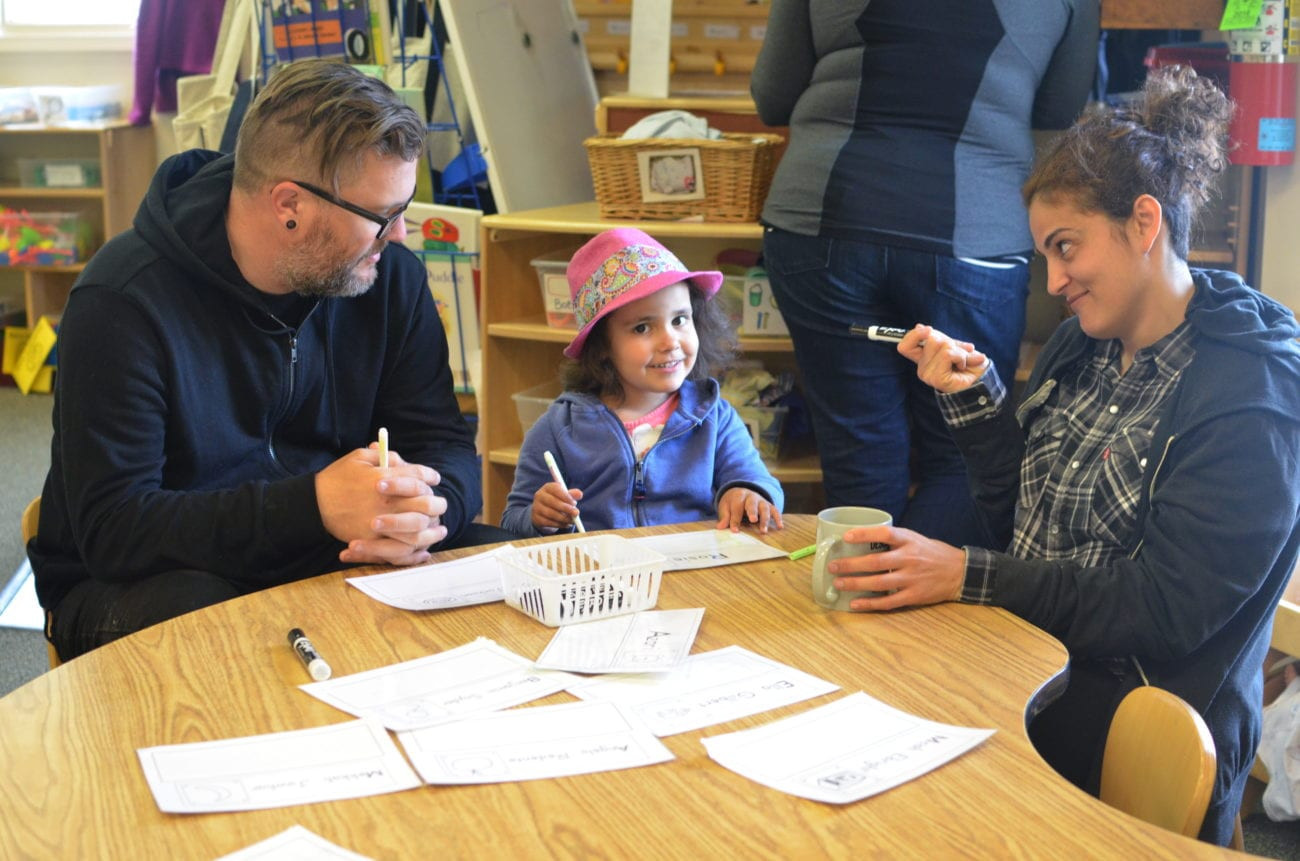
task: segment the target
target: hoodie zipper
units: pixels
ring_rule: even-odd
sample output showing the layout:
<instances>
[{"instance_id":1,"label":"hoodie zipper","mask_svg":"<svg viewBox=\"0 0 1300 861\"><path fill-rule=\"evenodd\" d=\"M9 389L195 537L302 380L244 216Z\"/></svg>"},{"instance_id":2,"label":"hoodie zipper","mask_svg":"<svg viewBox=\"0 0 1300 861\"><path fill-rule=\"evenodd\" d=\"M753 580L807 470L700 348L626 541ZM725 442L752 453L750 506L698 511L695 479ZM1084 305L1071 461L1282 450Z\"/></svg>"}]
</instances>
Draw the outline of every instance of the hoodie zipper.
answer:
<instances>
[{"instance_id":1,"label":"hoodie zipper","mask_svg":"<svg viewBox=\"0 0 1300 861\"><path fill-rule=\"evenodd\" d=\"M288 368L287 393L282 405L281 411L275 422L268 426L266 444L268 454L272 461L282 468L285 468L279 460L274 443L275 430L291 409L296 392L296 379L299 354L298 345L299 333L322 303L318 300L308 311L297 328L290 326L268 311L268 316L288 332L289 359Z\"/></svg>"},{"instance_id":2,"label":"hoodie zipper","mask_svg":"<svg viewBox=\"0 0 1300 861\"><path fill-rule=\"evenodd\" d=\"M1153 470L1151 479L1148 485L1148 498L1154 494L1155 483L1168 455L1169 450L1178 434L1171 434L1166 440L1160 459ZM1150 686L1151 682L1136 655L1129 656L1144 685ZM1130 555L1129 559L1135 559L1145 541L1140 539L1138 544Z\"/></svg>"}]
</instances>

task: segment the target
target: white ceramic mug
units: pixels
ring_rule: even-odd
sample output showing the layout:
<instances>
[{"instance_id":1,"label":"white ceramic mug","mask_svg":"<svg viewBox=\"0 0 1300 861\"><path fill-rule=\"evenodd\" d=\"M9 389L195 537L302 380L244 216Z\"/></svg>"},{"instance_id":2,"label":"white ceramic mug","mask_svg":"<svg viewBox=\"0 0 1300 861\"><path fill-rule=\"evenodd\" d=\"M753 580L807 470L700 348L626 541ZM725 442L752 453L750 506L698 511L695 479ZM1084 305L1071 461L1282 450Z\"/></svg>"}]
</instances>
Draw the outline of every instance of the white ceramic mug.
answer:
<instances>
[{"instance_id":1,"label":"white ceramic mug","mask_svg":"<svg viewBox=\"0 0 1300 861\"><path fill-rule=\"evenodd\" d=\"M828 573L827 566L832 560L888 550L888 545L874 542L856 543L843 541L845 531L862 526L892 525L892 516L887 512L879 509L855 506L843 506L825 509L818 513L816 554L813 561L811 584L813 597L818 604L829 609L850 611L850 600L861 597L874 597L888 593L868 590L862 591L842 592L834 587L835 575Z\"/></svg>"}]
</instances>

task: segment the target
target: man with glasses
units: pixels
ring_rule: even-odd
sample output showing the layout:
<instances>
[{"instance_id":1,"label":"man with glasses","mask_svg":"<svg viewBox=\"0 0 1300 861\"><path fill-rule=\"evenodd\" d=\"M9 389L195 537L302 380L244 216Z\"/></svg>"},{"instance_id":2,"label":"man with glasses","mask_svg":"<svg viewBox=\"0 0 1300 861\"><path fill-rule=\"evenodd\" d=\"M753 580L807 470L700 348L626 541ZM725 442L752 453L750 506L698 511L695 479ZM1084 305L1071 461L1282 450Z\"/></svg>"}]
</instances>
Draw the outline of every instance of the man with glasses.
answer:
<instances>
[{"instance_id":1,"label":"man with glasses","mask_svg":"<svg viewBox=\"0 0 1300 861\"><path fill-rule=\"evenodd\" d=\"M427 126L386 85L340 62L308 60L287 65L275 73L245 115L233 157L194 149L163 162L130 230L110 240L89 262L73 289L60 325L51 468L43 490L39 532L29 547L39 600L50 613L49 637L65 660L164 619L241 594L352 564L416 565L436 550L511 537L496 528L472 523L481 506L480 472L472 435L455 401L445 336L419 259L401 245L406 229L402 216L413 197ZM393 443L385 469L373 444L382 426Z\"/></svg>"}]
</instances>

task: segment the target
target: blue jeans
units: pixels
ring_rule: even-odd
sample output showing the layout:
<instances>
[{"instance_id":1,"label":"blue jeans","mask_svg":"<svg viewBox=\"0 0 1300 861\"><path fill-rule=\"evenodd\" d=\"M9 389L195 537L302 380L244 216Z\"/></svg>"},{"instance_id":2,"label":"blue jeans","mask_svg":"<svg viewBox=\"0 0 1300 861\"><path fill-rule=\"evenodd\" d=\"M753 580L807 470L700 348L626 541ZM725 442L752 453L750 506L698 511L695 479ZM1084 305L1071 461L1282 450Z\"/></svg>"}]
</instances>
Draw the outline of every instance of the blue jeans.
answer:
<instances>
[{"instance_id":1,"label":"blue jeans","mask_svg":"<svg viewBox=\"0 0 1300 861\"><path fill-rule=\"evenodd\" d=\"M890 511L896 524L956 545L989 543L969 493L964 465L939 411L934 391L917 378L915 364L899 356L893 344L869 341L862 332L870 325L911 326L921 321L974 345L992 359L1004 382L1013 381L1024 325L1029 276L1028 258L975 262L903 248L856 241L805 236L768 227L763 242L764 262L777 304L790 332L819 451L828 505L866 505Z\"/></svg>"}]
</instances>

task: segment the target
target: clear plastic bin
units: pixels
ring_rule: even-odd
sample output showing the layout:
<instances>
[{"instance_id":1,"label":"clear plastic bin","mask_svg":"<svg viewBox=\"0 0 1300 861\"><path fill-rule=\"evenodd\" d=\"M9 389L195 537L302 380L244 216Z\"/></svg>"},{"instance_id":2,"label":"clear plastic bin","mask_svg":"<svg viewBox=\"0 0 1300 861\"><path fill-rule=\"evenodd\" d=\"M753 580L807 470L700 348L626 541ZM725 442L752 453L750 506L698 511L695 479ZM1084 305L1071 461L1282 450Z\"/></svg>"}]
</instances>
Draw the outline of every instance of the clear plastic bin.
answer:
<instances>
[{"instance_id":1,"label":"clear plastic bin","mask_svg":"<svg viewBox=\"0 0 1300 861\"><path fill-rule=\"evenodd\" d=\"M17 158L20 186L32 188L87 188L100 187L102 183L99 161L94 159L61 159Z\"/></svg>"},{"instance_id":2,"label":"clear plastic bin","mask_svg":"<svg viewBox=\"0 0 1300 861\"><path fill-rule=\"evenodd\" d=\"M549 406L562 390L561 384L557 381L549 381L511 395L515 403L521 428L521 435L526 435L531 426L544 414Z\"/></svg>"},{"instance_id":3,"label":"clear plastic bin","mask_svg":"<svg viewBox=\"0 0 1300 861\"><path fill-rule=\"evenodd\" d=\"M0 266L41 266L70 265L86 259L91 240L89 224L76 212L32 212L5 210L0 212Z\"/></svg>"},{"instance_id":4,"label":"clear plastic bin","mask_svg":"<svg viewBox=\"0 0 1300 861\"><path fill-rule=\"evenodd\" d=\"M550 256L542 256L531 261L538 274L544 308L548 325L555 328L577 329L566 271L569 257L558 258Z\"/></svg>"},{"instance_id":5,"label":"clear plastic bin","mask_svg":"<svg viewBox=\"0 0 1300 861\"><path fill-rule=\"evenodd\" d=\"M788 407L782 406L767 406L746 405L734 407L749 429L755 446L764 460L772 460L779 457Z\"/></svg>"},{"instance_id":6,"label":"clear plastic bin","mask_svg":"<svg viewBox=\"0 0 1300 861\"><path fill-rule=\"evenodd\" d=\"M518 547L503 557L503 586L505 603L551 627L606 618L654 608L667 557L618 535L599 533L571 539Z\"/></svg>"}]
</instances>

